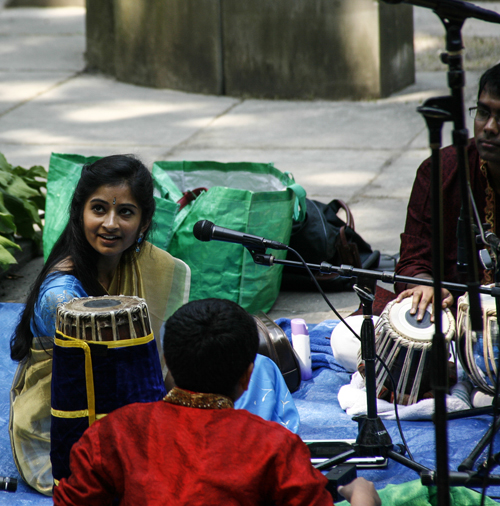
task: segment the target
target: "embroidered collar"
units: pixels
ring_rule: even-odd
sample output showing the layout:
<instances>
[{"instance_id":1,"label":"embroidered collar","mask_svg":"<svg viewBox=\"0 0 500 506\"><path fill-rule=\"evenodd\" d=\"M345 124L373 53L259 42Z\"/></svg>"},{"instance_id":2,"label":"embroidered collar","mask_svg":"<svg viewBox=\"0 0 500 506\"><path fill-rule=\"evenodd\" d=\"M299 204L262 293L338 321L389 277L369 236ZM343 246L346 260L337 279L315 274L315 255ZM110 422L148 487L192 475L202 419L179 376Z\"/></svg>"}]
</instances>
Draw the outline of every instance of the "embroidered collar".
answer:
<instances>
[{"instance_id":1,"label":"embroidered collar","mask_svg":"<svg viewBox=\"0 0 500 506\"><path fill-rule=\"evenodd\" d=\"M220 394L202 393L188 391L177 387L175 387L162 399L166 402L187 407L190 407L204 409L225 409L234 408L234 402L228 397Z\"/></svg>"},{"instance_id":2,"label":"embroidered collar","mask_svg":"<svg viewBox=\"0 0 500 506\"><path fill-rule=\"evenodd\" d=\"M495 234L495 193L490 184L488 174L487 162L481 160L480 169L486 180L487 185L486 190L486 199L485 216L486 222L491 225L491 229Z\"/></svg>"}]
</instances>

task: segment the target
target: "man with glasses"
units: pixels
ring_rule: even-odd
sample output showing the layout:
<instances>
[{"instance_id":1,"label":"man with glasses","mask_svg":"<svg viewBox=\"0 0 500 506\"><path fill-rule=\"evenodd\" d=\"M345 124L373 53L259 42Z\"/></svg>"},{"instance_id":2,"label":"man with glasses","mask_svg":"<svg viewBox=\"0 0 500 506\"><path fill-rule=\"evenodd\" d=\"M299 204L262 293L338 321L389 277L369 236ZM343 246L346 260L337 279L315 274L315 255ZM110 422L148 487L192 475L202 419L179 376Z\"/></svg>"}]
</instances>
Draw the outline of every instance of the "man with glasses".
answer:
<instances>
[{"instance_id":1,"label":"man with glasses","mask_svg":"<svg viewBox=\"0 0 500 506\"><path fill-rule=\"evenodd\" d=\"M485 72L480 78L477 105L469 110L474 120L474 139L471 138L467 151L470 174L470 184L481 222L490 224L490 232L500 234L500 225L496 227L496 216L500 221L500 63ZM401 237L400 259L396 268L397 275L432 279L432 252L431 237L432 231L430 187L431 183L431 162L429 158L419 167L412 191L408 207L405 229ZM444 280L458 282L459 276L457 269L457 240L456 233L461 204L459 175L457 169L457 159L454 145L441 149L443 209ZM423 318L427 306L433 302L433 287L398 284L395 289L399 293L398 300L412 296L412 307L410 312L417 315L418 320ZM442 303L444 309L454 305L454 297L447 289L442 290ZM482 283L492 282L492 272L484 271L480 265L480 278Z\"/></svg>"}]
</instances>

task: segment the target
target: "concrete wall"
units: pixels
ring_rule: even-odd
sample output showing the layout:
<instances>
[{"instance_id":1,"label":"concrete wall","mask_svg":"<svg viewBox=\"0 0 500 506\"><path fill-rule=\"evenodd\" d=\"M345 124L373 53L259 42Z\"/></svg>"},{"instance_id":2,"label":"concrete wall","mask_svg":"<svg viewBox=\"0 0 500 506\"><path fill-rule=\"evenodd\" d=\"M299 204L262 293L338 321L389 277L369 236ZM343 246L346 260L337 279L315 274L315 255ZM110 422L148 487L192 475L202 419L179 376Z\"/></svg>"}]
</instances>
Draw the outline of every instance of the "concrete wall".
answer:
<instances>
[{"instance_id":1,"label":"concrete wall","mask_svg":"<svg viewBox=\"0 0 500 506\"><path fill-rule=\"evenodd\" d=\"M115 75L115 39L114 0L86 0L86 58L88 69L92 71L97 70L109 75Z\"/></svg>"},{"instance_id":2,"label":"concrete wall","mask_svg":"<svg viewBox=\"0 0 500 506\"><path fill-rule=\"evenodd\" d=\"M219 1L209 0L164 0L160 1L115 0L115 72L118 79L142 85L180 89L188 91L215 94L221 94L221 59L220 8Z\"/></svg>"},{"instance_id":3,"label":"concrete wall","mask_svg":"<svg viewBox=\"0 0 500 506\"><path fill-rule=\"evenodd\" d=\"M384 97L411 84L415 81L415 56L413 44L413 7L409 5L392 5L381 1L379 5L380 47L380 95Z\"/></svg>"},{"instance_id":4,"label":"concrete wall","mask_svg":"<svg viewBox=\"0 0 500 506\"><path fill-rule=\"evenodd\" d=\"M362 99L383 97L414 82L413 29L413 7L405 4L393 5L369 0L87 0L87 61L90 67L115 76L124 81L147 86L171 88L203 93L272 98L327 99Z\"/></svg>"}]
</instances>

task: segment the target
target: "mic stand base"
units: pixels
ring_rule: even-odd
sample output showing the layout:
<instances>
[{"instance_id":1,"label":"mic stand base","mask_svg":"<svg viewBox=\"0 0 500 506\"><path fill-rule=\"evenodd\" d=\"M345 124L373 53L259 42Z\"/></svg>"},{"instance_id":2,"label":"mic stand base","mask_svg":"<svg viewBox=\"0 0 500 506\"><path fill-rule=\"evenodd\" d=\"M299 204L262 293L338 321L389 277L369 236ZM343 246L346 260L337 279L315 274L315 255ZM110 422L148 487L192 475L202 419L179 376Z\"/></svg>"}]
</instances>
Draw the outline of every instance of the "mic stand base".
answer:
<instances>
[{"instance_id":1,"label":"mic stand base","mask_svg":"<svg viewBox=\"0 0 500 506\"><path fill-rule=\"evenodd\" d=\"M386 430L382 420L378 417L371 419L364 415L358 417L354 417L353 420L358 422L358 436L356 442L351 445L351 449L333 458L321 463L314 465L319 470L325 470L340 464L354 457L378 457L389 458L419 473L432 473L431 470L404 456L405 451L403 445L393 445L390 437Z\"/></svg>"}]
</instances>

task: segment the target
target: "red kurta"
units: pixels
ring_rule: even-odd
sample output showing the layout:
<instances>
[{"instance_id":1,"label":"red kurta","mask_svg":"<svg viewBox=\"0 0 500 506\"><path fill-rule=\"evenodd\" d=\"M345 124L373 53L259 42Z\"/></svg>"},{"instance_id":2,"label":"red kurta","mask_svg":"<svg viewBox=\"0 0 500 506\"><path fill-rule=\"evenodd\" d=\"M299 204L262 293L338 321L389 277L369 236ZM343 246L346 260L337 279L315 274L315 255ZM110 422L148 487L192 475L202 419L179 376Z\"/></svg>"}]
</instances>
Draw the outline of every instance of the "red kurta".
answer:
<instances>
[{"instance_id":1,"label":"red kurta","mask_svg":"<svg viewBox=\"0 0 500 506\"><path fill-rule=\"evenodd\" d=\"M277 423L266 421L244 410L224 409L203 409L180 406L161 401L147 404L133 404L115 411L89 428L74 446L71 455L71 476L54 488L54 505L110 505L114 497L119 497L121 506L145 504L150 505L268 505L332 505L332 498L325 488L326 478L311 466L309 452L300 438Z\"/></svg>"},{"instance_id":2,"label":"red kurta","mask_svg":"<svg viewBox=\"0 0 500 506\"><path fill-rule=\"evenodd\" d=\"M405 230L401 237L400 259L396 269L396 275L414 276L420 273L432 273L432 254L431 189L431 162L428 158L422 163L417 172L408 207ZM461 204L459 175L457 169L457 161L454 145L441 149L442 173L444 268L444 279L453 282L460 282L457 266L457 224L460 213ZM471 188L482 223L485 223L485 213L487 181L480 169L480 158L474 141L472 139L467 149L469 165ZM398 284L395 291L400 292L405 288L402 284ZM480 280L483 272L482 266L479 262ZM499 203L497 198L497 210Z\"/></svg>"}]
</instances>

